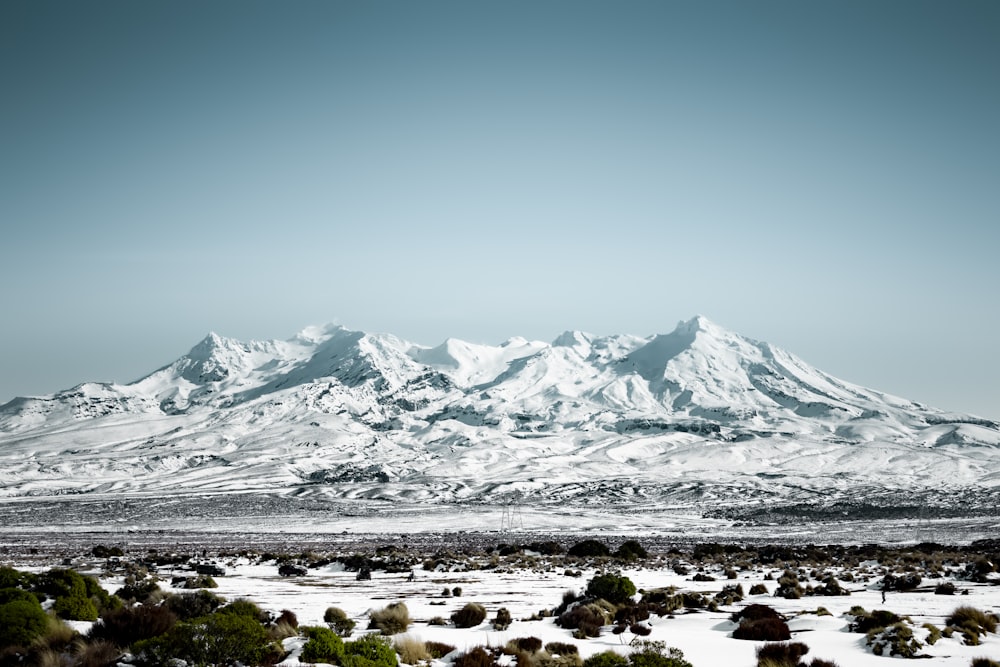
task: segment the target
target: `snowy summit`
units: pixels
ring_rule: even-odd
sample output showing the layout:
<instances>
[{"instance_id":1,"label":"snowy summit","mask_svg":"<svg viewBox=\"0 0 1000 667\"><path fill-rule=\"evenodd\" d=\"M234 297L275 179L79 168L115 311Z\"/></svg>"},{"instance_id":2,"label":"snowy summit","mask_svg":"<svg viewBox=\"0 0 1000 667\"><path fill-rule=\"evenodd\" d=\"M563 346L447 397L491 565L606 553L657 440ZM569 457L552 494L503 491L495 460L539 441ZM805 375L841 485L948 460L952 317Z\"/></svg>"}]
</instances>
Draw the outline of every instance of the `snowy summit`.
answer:
<instances>
[{"instance_id":1,"label":"snowy summit","mask_svg":"<svg viewBox=\"0 0 1000 667\"><path fill-rule=\"evenodd\" d=\"M338 327L310 328L287 341L243 342L210 334L182 358L128 385L86 383L49 396L16 399L0 407L0 493L4 496L104 493L154 493L254 491L417 502L479 502L508 496L526 502L664 503L677 501L719 504L749 498L790 500L817 494L856 498L867 489L910 493L992 487L1000 477L1000 427L992 421L938 410L834 378L785 351L729 331L700 316L679 324L671 333L644 338L628 335L600 337L569 330L550 344L516 338L494 347L450 339L432 349L383 334L371 334Z\"/></svg>"}]
</instances>

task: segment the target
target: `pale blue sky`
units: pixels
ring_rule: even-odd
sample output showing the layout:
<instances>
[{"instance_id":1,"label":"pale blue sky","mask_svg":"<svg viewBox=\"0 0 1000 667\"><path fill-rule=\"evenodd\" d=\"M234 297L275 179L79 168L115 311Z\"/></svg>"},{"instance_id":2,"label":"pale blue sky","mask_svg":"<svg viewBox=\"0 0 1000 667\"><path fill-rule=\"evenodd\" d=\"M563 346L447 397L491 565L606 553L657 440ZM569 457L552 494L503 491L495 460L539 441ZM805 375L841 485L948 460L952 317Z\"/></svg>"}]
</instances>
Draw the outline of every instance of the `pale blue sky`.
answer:
<instances>
[{"instance_id":1,"label":"pale blue sky","mask_svg":"<svg viewBox=\"0 0 1000 667\"><path fill-rule=\"evenodd\" d=\"M1000 353L997 348L1000 220L1000 4L993 2L360 2L55 2L14 0L0 4L0 299L0 399L58 390L86 380L130 381L182 355L210 330L238 338L288 338L307 325L333 322L433 345L449 336L494 344L514 335L551 340L564 329L647 335L666 331L698 312L739 333L778 344L834 376L937 406L1000 418Z\"/></svg>"}]
</instances>

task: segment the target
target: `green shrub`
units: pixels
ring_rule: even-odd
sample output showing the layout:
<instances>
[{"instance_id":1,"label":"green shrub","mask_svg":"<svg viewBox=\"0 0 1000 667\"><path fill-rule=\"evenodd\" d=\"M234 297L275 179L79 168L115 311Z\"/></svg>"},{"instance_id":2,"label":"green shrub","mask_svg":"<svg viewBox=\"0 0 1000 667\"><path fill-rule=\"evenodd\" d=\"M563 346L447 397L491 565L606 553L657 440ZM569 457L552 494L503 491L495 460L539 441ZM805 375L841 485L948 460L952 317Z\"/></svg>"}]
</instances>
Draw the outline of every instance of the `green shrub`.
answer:
<instances>
[{"instance_id":1,"label":"green shrub","mask_svg":"<svg viewBox=\"0 0 1000 667\"><path fill-rule=\"evenodd\" d=\"M266 628L256 619L240 613L224 613L220 611L202 619L176 624L166 635L136 643L134 647L140 665L157 666L172 665L177 658L194 665L219 665L237 662L250 665L259 665L269 656L280 654L280 649L270 641Z\"/></svg>"},{"instance_id":2,"label":"green shrub","mask_svg":"<svg viewBox=\"0 0 1000 667\"><path fill-rule=\"evenodd\" d=\"M206 590L200 590L193 593L186 593L170 595L165 600L164 605L181 620L188 620L208 615L214 612L224 604L224 599Z\"/></svg>"},{"instance_id":3,"label":"green shrub","mask_svg":"<svg viewBox=\"0 0 1000 667\"><path fill-rule=\"evenodd\" d=\"M691 663L683 659L683 651L673 647L666 647L665 643L660 641L642 640L634 643L636 649L629 657L630 667L692 667Z\"/></svg>"},{"instance_id":4,"label":"green shrub","mask_svg":"<svg viewBox=\"0 0 1000 667\"><path fill-rule=\"evenodd\" d=\"M887 649L890 656L900 656L906 658L915 658L922 644L914 638L911 628L903 622L897 622L887 627L874 629L868 632L866 640L875 655L881 656L885 654Z\"/></svg>"},{"instance_id":5,"label":"green shrub","mask_svg":"<svg viewBox=\"0 0 1000 667\"><path fill-rule=\"evenodd\" d=\"M349 637L352 633L356 624L354 620L350 619L344 611L337 607L328 607L324 614L324 620L340 637Z\"/></svg>"},{"instance_id":6,"label":"green shrub","mask_svg":"<svg viewBox=\"0 0 1000 667\"><path fill-rule=\"evenodd\" d=\"M397 667L398 661L395 650L386 638L374 634L370 634L353 641L345 642L344 651L343 667Z\"/></svg>"},{"instance_id":7,"label":"green shrub","mask_svg":"<svg viewBox=\"0 0 1000 667\"><path fill-rule=\"evenodd\" d=\"M615 557L628 560L644 559L648 557L648 553L644 547L638 542L634 540L627 540L621 544L615 553Z\"/></svg>"},{"instance_id":8,"label":"green shrub","mask_svg":"<svg viewBox=\"0 0 1000 667\"><path fill-rule=\"evenodd\" d=\"M87 597L87 586L82 575L70 569L55 568L38 575L35 585L35 590L43 593L52 598L68 597L72 596L81 597Z\"/></svg>"},{"instance_id":9,"label":"green shrub","mask_svg":"<svg viewBox=\"0 0 1000 667\"><path fill-rule=\"evenodd\" d=\"M606 544L597 540L592 539L588 539L577 543L570 547L567 555L579 557L606 557L611 555L610 550Z\"/></svg>"},{"instance_id":10,"label":"green shrub","mask_svg":"<svg viewBox=\"0 0 1000 667\"><path fill-rule=\"evenodd\" d=\"M594 577L588 584L586 594L595 598L604 599L613 604L619 604L632 597L636 592L636 588L632 581L624 576L612 574L602 574Z\"/></svg>"},{"instance_id":11,"label":"green shrub","mask_svg":"<svg viewBox=\"0 0 1000 667\"><path fill-rule=\"evenodd\" d=\"M0 648L11 646L27 646L35 639L44 635L48 628L49 618L36 598L29 599L15 599L0 605Z\"/></svg>"},{"instance_id":12,"label":"green shrub","mask_svg":"<svg viewBox=\"0 0 1000 667\"><path fill-rule=\"evenodd\" d=\"M391 635L406 632L407 629L411 622L407 606L402 602L394 602L379 610L371 611L370 616L369 629L377 629L384 635Z\"/></svg>"},{"instance_id":13,"label":"green shrub","mask_svg":"<svg viewBox=\"0 0 1000 667\"><path fill-rule=\"evenodd\" d=\"M627 667L628 661L625 657L611 650L595 654L583 661L583 667Z\"/></svg>"},{"instance_id":14,"label":"green shrub","mask_svg":"<svg viewBox=\"0 0 1000 667\"><path fill-rule=\"evenodd\" d=\"M141 604L150 601L156 593L160 592L160 588L156 581L149 579L137 580L127 579L125 585L116 591L115 595L119 598L126 601L133 601Z\"/></svg>"},{"instance_id":15,"label":"green shrub","mask_svg":"<svg viewBox=\"0 0 1000 667\"><path fill-rule=\"evenodd\" d=\"M344 643L339 635L329 628L319 627L306 627L303 631L308 640L303 647L300 660L306 663L321 663L340 664L345 654Z\"/></svg>"},{"instance_id":16,"label":"green shrub","mask_svg":"<svg viewBox=\"0 0 1000 667\"><path fill-rule=\"evenodd\" d=\"M35 603L40 603L40 601L36 595L23 589L10 587L0 589L0 604L4 604L18 600L22 600Z\"/></svg>"},{"instance_id":17,"label":"green shrub","mask_svg":"<svg viewBox=\"0 0 1000 667\"><path fill-rule=\"evenodd\" d=\"M219 608L217 614L239 616L248 618L262 624L267 622L268 618L267 614L255 603L247 599L238 599Z\"/></svg>"},{"instance_id":18,"label":"green shrub","mask_svg":"<svg viewBox=\"0 0 1000 667\"><path fill-rule=\"evenodd\" d=\"M851 632L864 633L890 626L903 620L900 616L890 611L882 609L873 610L870 612L859 606L854 606L848 613L855 618L850 622L848 627Z\"/></svg>"},{"instance_id":19,"label":"green shrub","mask_svg":"<svg viewBox=\"0 0 1000 667\"><path fill-rule=\"evenodd\" d=\"M32 579L33 575L28 574L7 566L0 566L0 589L13 588L32 587L34 583Z\"/></svg>"},{"instance_id":20,"label":"green shrub","mask_svg":"<svg viewBox=\"0 0 1000 667\"><path fill-rule=\"evenodd\" d=\"M468 603L459 610L453 613L451 619L457 628L471 628L479 625L486 619L487 613L485 609L482 605L475 603Z\"/></svg>"},{"instance_id":21,"label":"green shrub","mask_svg":"<svg viewBox=\"0 0 1000 667\"><path fill-rule=\"evenodd\" d=\"M96 621L98 617L98 609L88 597L69 596L57 598L52 608L56 615L65 620L84 621Z\"/></svg>"},{"instance_id":22,"label":"green shrub","mask_svg":"<svg viewBox=\"0 0 1000 667\"><path fill-rule=\"evenodd\" d=\"M93 640L104 640L122 648L127 648L136 642L166 634L178 621L178 617L167 606L138 605L105 612L101 616L101 622L92 626L88 636Z\"/></svg>"}]
</instances>

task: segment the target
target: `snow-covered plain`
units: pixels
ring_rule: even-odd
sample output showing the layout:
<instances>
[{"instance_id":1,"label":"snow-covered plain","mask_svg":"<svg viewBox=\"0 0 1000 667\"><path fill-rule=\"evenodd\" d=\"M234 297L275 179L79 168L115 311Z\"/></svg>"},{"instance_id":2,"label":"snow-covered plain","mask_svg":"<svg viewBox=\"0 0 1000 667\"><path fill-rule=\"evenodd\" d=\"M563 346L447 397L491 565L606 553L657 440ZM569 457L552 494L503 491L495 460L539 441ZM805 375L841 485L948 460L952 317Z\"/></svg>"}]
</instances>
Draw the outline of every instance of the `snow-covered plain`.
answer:
<instances>
[{"instance_id":1,"label":"snow-covered plain","mask_svg":"<svg viewBox=\"0 0 1000 667\"><path fill-rule=\"evenodd\" d=\"M376 571L366 582L337 562L310 568L307 577L279 577L276 561L252 556L229 555L215 559L227 569L214 592L230 599L245 598L276 614L285 609L295 612L301 625L323 625L324 610L332 605L344 609L363 633L370 611L400 600L406 604L413 622L406 635L410 637L443 642L464 652L478 645L501 647L511 639L528 636L577 645L583 658L606 649L628 654L632 634L614 635L607 626L598 638L574 640L570 630L559 628L551 618L530 618L558 606L565 591L581 592L590 578L601 572L616 571L630 578L640 591L673 586L679 590L715 594L725 585L739 584L745 590L762 583L768 591L714 611L683 609L670 616L650 618L651 638L679 648L695 667L722 665L753 667L756 649L762 643L733 639L730 614L752 603L769 605L788 618L793 640L805 643L810 649L808 657L835 660L841 667L885 665L894 658L872 655L863 634L849 633L847 611L856 604L868 609L887 609L910 617L915 637L923 643L921 664L954 667L968 667L973 657L1000 658L1000 636L988 634L980 646L966 646L958 636L927 644L926 622L943 629L945 619L956 607L967 605L995 613L1000 612L1000 586L973 583L960 576L964 563L946 564L939 579L926 579L914 592L891 592L882 604L879 583L884 570L875 560L863 561L849 569L798 564L801 580L833 573L850 596L786 599L772 595L786 563L754 564L737 570L735 579L727 578L722 565L692 558L690 553L659 554L637 565L609 563L573 564L529 552L502 557L449 555L438 559L437 566L414 565L413 573ZM483 604L492 619L500 607L507 607L515 621L506 631L495 631L488 621L470 630L427 623L434 617L446 618L468 601ZM172 577L192 574L185 565L159 570L160 587L173 592L183 592L168 585ZM951 581L958 587L959 596L934 595L935 585ZM291 653L284 664L295 665L302 640L292 638L284 643ZM113 592L122 583L122 575L103 575L102 584ZM101 562L77 560L81 571L101 572ZM443 596L443 589L461 588L461 597ZM689 574L677 574L673 568L679 564L690 567ZM715 581L694 581L694 573L715 577ZM432 663L433 667L444 667L454 655ZM830 615L816 615L822 606ZM44 567L35 560L33 570Z\"/></svg>"}]
</instances>

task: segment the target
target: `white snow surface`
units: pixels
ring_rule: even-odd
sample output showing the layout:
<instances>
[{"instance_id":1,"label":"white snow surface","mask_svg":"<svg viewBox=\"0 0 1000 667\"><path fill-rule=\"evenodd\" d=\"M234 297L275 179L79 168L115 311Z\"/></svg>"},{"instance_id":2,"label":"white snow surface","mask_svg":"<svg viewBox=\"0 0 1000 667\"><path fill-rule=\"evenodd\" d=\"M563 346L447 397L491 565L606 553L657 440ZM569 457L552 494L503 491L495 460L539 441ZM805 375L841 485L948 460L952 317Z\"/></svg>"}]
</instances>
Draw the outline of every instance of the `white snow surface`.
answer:
<instances>
[{"instance_id":1,"label":"white snow surface","mask_svg":"<svg viewBox=\"0 0 1000 667\"><path fill-rule=\"evenodd\" d=\"M87 383L47 396L18 398L0 407L0 498L77 494L259 491L316 494L339 498L407 502L455 502L507 497L546 502L657 503L691 497L691 489L702 484L733 490L736 496L842 491L863 487L903 489L992 488L1000 486L1000 425L974 416L948 413L834 378L785 351L728 331L700 316L679 324L672 333L645 338L628 335L596 336L569 330L550 344L516 338L493 347L453 339L431 349L388 335L352 331L336 326L308 328L288 341L243 342L210 334L182 358L128 385Z\"/></svg>"},{"instance_id":2,"label":"white snow surface","mask_svg":"<svg viewBox=\"0 0 1000 667\"><path fill-rule=\"evenodd\" d=\"M478 646L502 647L514 638L537 637L545 643L560 642L576 645L583 659L607 649L625 655L632 651L630 632L618 637L606 626L597 638L575 639L571 630L558 627L552 617L531 619L539 612L557 607L565 591L582 592L590 579L602 571L590 564L581 568L577 577L565 575L565 568L548 566L542 557L532 565L509 566L506 559L488 569L464 568L415 569L413 581L406 573L373 572L371 580L361 581L338 562L309 570L307 577L278 577L276 562L236 557L218 560L227 574L214 577L219 587L211 591L229 600L248 598L276 617L283 609L295 612L300 626L324 626L323 615L328 606L339 607L357 623L353 639L367 632L369 613L397 600L407 605L412 622L405 634L392 637L443 642L457 649L442 660L433 660L429 667L447 667L456 656ZM679 648L694 667L722 665L756 665L755 652L764 642L734 639L731 614L753 603L771 606L788 619L793 641L808 645L807 663L817 657L845 666L870 667L898 663L901 659L873 655L863 634L849 632L850 610L855 604L868 610L887 609L906 617L920 645L918 664L939 667L968 667L974 657L1000 657L1000 636L992 632L983 636L981 645L967 646L958 633L929 645L927 623L943 629L946 619L957 606L970 606L995 614L1000 608L1000 595L995 585L973 583L961 578L959 565L911 593L890 593L883 604L878 582L885 571L874 561L848 572L833 568L830 572L851 595L786 599L773 595L783 568L763 566L740 570L735 579L727 579L722 565L701 569L715 581L694 581L691 575L675 574L666 560L624 567L619 573L630 578L640 591L671 587L681 591L695 591L710 597L727 585L739 585L747 592L756 584L764 585L768 593L746 596L742 601L713 610L681 610L669 616L652 615L646 624L653 629L648 639ZM488 621L469 629L427 623L434 617L447 618L469 601L484 605ZM185 565L173 570L161 568L159 586L170 593L189 592L169 585L172 578L192 575ZM514 621L507 630L497 631L489 624L500 608L508 608ZM290 638L284 646L292 652L281 664L298 667L302 638ZM934 595L934 586L944 582L954 583L963 596ZM102 586L113 592L124 583L122 575L101 577ZM461 597L443 596L442 590L462 587ZM816 615L821 606L830 615Z\"/></svg>"}]
</instances>

